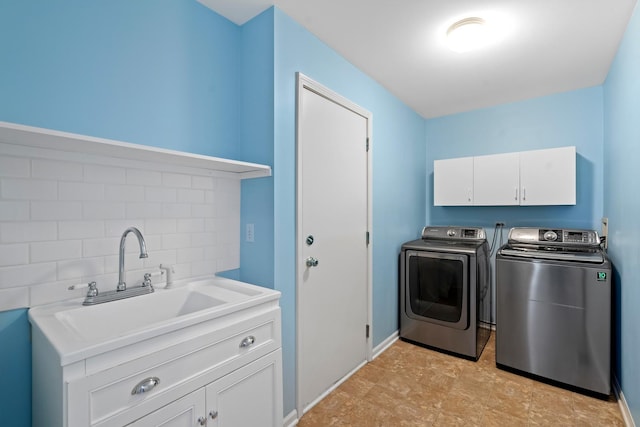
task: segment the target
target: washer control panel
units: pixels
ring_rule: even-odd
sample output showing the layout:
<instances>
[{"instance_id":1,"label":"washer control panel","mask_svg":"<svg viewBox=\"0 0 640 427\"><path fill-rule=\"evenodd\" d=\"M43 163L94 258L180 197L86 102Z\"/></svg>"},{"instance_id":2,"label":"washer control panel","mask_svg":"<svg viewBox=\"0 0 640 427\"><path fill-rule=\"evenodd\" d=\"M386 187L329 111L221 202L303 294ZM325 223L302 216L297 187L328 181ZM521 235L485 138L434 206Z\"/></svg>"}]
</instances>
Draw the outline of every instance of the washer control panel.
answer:
<instances>
[{"instance_id":1,"label":"washer control panel","mask_svg":"<svg viewBox=\"0 0 640 427\"><path fill-rule=\"evenodd\" d=\"M597 232L593 230L561 229L556 229L520 227L515 227L510 230L509 235L509 243L526 243L542 245L561 245L559 244L574 246L596 246L600 244L600 240Z\"/></svg>"}]
</instances>

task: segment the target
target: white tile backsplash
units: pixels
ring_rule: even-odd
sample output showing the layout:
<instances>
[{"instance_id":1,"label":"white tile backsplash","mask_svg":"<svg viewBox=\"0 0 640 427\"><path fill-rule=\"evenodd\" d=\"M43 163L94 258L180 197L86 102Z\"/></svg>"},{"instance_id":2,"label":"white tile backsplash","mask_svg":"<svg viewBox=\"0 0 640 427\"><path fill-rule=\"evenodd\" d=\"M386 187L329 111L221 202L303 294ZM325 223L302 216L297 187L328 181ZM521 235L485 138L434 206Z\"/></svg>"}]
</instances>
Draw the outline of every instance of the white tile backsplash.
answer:
<instances>
[{"instance_id":1,"label":"white tile backsplash","mask_svg":"<svg viewBox=\"0 0 640 427\"><path fill-rule=\"evenodd\" d=\"M180 188L192 188L192 180L190 175L174 173L164 172L162 175L162 183L164 186Z\"/></svg>"},{"instance_id":2,"label":"white tile backsplash","mask_svg":"<svg viewBox=\"0 0 640 427\"><path fill-rule=\"evenodd\" d=\"M30 163L28 159L22 158L12 157L6 156L4 157L0 157L0 177L30 177Z\"/></svg>"},{"instance_id":3,"label":"white tile backsplash","mask_svg":"<svg viewBox=\"0 0 640 427\"><path fill-rule=\"evenodd\" d=\"M78 220L82 219L82 202L55 201L30 201L30 212L31 220Z\"/></svg>"},{"instance_id":4,"label":"white tile backsplash","mask_svg":"<svg viewBox=\"0 0 640 427\"><path fill-rule=\"evenodd\" d=\"M107 183L120 184L126 183L126 169L122 168L98 165L85 165L83 169L84 171L84 178L85 182Z\"/></svg>"},{"instance_id":5,"label":"white tile backsplash","mask_svg":"<svg viewBox=\"0 0 640 427\"><path fill-rule=\"evenodd\" d=\"M161 173L157 171L153 171L134 169L126 169L126 184L148 186L160 186L162 183Z\"/></svg>"},{"instance_id":6,"label":"white tile backsplash","mask_svg":"<svg viewBox=\"0 0 640 427\"><path fill-rule=\"evenodd\" d=\"M29 220L30 214L30 205L28 201L10 201L0 200L0 221L20 221Z\"/></svg>"},{"instance_id":7,"label":"white tile backsplash","mask_svg":"<svg viewBox=\"0 0 640 427\"><path fill-rule=\"evenodd\" d=\"M115 289L118 273L118 251L121 234L130 226L138 227L144 235L149 257L140 260L137 240L130 235L126 242L125 265L128 284L140 283L144 273L158 271L159 264L174 265L176 280L239 267L240 180L194 174L162 171L165 166L150 162L143 167L132 167L130 163L112 158L93 156L84 159L75 152L46 159L44 155L0 153L0 311L48 303L84 295L85 289L68 290L69 286L96 280L100 289Z\"/></svg>"},{"instance_id":8,"label":"white tile backsplash","mask_svg":"<svg viewBox=\"0 0 640 427\"><path fill-rule=\"evenodd\" d=\"M38 180L15 178L4 178L0 180L0 195L5 200L57 200L58 187L56 181Z\"/></svg>"},{"instance_id":9,"label":"white tile backsplash","mask_svg":"<svg viewBox=\"0 0 640 427\"><path fill-rule=\"evenodd\" d=\"M210 177L194 176L192 178L192 184L193 188L197 189L212 190L214 187L214 179Z\"/></svg>"},{"instance_id":10,"label":"white tile backsplash","mask_svg":"<svg viewBox=\"0 0 640 427\"><path fill-rule=\"evenodd\" d=\"M70 201L99 201L104 200L104 185L102 184L79 182L67 182L61 181L59 184L59 200Z\"/></svg>"},{"instance_id":11,"label":"white tile backsplash","mask_svg":"<svg viewBox=\"0 0 640 427\"><path fill-rule=\"evenodd\" d=\"M144 187L139 185L109 185L105 186L105 200L112 201L140 201L144 200L145 193L144 191Z\"/></svg>"},{"instance_id":12,"label":"white tile backsplash","mask_svg":"<svg viewBox=\"0 0 640 427\"><path fill-rule=\"evenodd\" d=\"M31 262L35 263L51 261L56 261L68 259L79 259L82 255L82 240L57 240L59 241L43 242L35 242L30 244L30 258Z\"/></svg>"},{"instance_id":13,"label":"white tile backsplash","mask_svg":"<svg viewBox=\"0 0 640 427\"><path fill-rule=\"evenodd\" d=\"M29 307L29 288L27 287L18 288L0 289L0 311L5 311L20 308L24 308Z\"/></svg>"},{"instance_id":14,"label":"white tile backsplash","mask_svg":"<svg viewBox=\"0 0 640 427\"><path fill-rule=\"evenodd\" d=\"M58 225L55 221L43 222L32 221L26 222L5 221L0 223L0 242L5 243L31 242L40 241L52 241L57 239L58 233ZM0 213L2 210L2 203L0 200Z\"/></svg>"},{"instance_id":15,"label":"white tile backsplash","mask_svg":"<svg viewBox=\"0 0 640 427\"><path fill-rule=\"evenodd\" d=\"M32 159L31 162L31 177L36 179L38 178L55 180L76 181L82 181L83 177L83 165L79 163L74 163L54 160Z\"/></svg>"},{"instance_id":16,"label":"white tile backsplash","mask_svg":"<svg viewBox=\"0 0 640 427\"><path fill-rule=\"evenodd\" d=\"M85 221L62 221L58 222L58 234L60 240L73 239L84 239L104 237L105 230L105 226L103 221L95 220L89 220Z\"/></svg>"},{"instance_id":17,"label":"white tile backsplash","mask_svg":"<svg viewBox=\"0 0 640 427\"><path fill-rule=\"evenodd\" d=\"M29 264L29 244L0 244L0 267L7 266L20 265Z\"/></svg>"}]
</instances>

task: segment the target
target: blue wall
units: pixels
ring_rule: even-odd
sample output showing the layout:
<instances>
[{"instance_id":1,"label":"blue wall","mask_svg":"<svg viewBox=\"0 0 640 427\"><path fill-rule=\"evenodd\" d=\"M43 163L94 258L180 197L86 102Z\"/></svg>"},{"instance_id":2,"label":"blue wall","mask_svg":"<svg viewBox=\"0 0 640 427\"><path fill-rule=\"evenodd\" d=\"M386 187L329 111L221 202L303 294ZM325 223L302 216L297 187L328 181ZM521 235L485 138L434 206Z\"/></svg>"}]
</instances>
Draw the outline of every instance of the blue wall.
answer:
<instances>
[{"instance_id":1,"label":"blue wall","mask_svg":"<svg viewBox=\"0 0 640 427\"><path fill-rule=\"evenodd\" d=\"M243 160L272 166L272 175L276 175L278 171L273 168L274 162L274 29L273 7L241 26L242 48L242 62L241 67L243 87L241 92L242 100L241 153ZM272 288L274 287L274 177L246 180L242 181L241 204L241 237L240 280ZM254 224L255 242L245 242L244 230L247 224Z\"/></svg>"},{"instance_id":2,"label":"blue wall","mask_svg":"<svg viewBox=\"0 0 640 427\"><path fill-rule=\"evenodd\" d=\"M640 127L638 123L640 105L640 10L636 7L604 86L604 114L605 118L604 137L604 216L609 217L609 253L616 270L615 278L617 310L616 315L617 332L616 341L616 373L636 424L640 423L640 367L638 363L640 352L640 335L638 327L640 323L640 250L637 242L640 241L640 185L640 171L637 163L640 158Z\"/></svg>"},{"instance_id":3,"label":"blue wall","mask_svg":"<svg viewBox=\"0 0 640 427\"><path fill-rule=\"evenodd\" d=\"M31 355L30 328L26 309L19 309L0 313L0 426L15 427L31 427Z\"/></svg>"},{"instance_id":4,"label":"blue wall","mask_svg":"<svg viewBox=\"0 0 640 427\"><path fill-rule=\"evenodd\" d=\"M599 229L602 212L602 183L603 179L602 152L603 124L602 87L596 87L564 93L428 120L426 125L427 157L427 210L426 223L436 225L472 225L485 227L490 243L493 239L495 222L504 222L506 226L502 237L506 241L508 228L516 226L553 226L557 227ZM433 206L433 160L550 148L576 145L577 155L577 190L575 206L494 207L447 207ZM495 302L495 275L492 275L492 293ZM495 303L489 320L495 323ZM496 236L496 249L500 244L500 238Z\"/></svg>"},{"instance_id":5,"label":"blue wall","mask_svg":"<svg viewBox=\"0 0 640 427\"><path fill-rule=\"evenodd\" d=\"M285 415L295 408L295 205L295 162L296 72L300 72L365 108L373 114L372 148L373 188L373 345L378 344L397 330L397 285L397 258L401 243L418 237L425 215L424 182L424 160L426 156L424 140L424 120L370 78L356 68L279 10L275 9L275 134L274 142L275 196L275 287L283 292L281 303L283 311L284 397Z\"/></svg>"},{"instance_id":6,"label":"blue wall","mask_svg":"<svg viewBox=\"0 0 640 427\"><path fill-rule=\"evenodd\" d=\"M0 120L227 158L238 158L240 98L240 40L238 27L195 1L155 0L116 0L92 2L81 0L4 0L0 4Z\"/></svg>"},{"instance_id":7,"label":"blue wall","mask_svg":"<svg viewBox=\"0 0 640 427\"><path fill-rule=\"evenodd\" d=\"M552 226L599 229L602 212L603 150L602 142L603 132L602 87L594 87L448 116L427 121L427 168L428 180L426 188L428 209L427 222L436 225L459 223L463 225L478 225L493 229L496 221L506 222L507 227L518 226ZM433 207L433 161L438 159L550 148L576 145L577 155L577 194L575 206L506 207Z\"/></svg>"},{"instance_id":8,"label":"blue wall","mask_svg":"<svg viewBox=\"0 0 640 427\"><path fill-rule=\"evenodd\" d=\"M239 27L194 1L156 0L114 0L95 2L76 0L7 0L0 3L0 120L227 158L241 157L241 86L242 40ZM31 425L31 354L28 322L25 309L0 313L0 426L22 427Z\"/></svg>"}]
</instances>

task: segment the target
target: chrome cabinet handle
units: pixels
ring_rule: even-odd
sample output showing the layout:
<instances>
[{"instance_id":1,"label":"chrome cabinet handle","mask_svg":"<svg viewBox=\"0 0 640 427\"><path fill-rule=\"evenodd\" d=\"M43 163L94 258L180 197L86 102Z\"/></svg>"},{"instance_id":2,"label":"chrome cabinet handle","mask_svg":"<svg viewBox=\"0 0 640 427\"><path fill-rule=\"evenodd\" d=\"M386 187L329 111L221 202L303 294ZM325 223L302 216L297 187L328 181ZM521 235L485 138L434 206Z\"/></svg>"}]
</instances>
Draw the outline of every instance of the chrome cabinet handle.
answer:
<instances>
[{"instance_id":1,"label":"chrome cabinet handle","mask_svg":"<svg viewBox=\"0 0 640 427\"><path fill-rule=\"evenodd\" d=\"M201 426L202 426L206 425L207 419L204 417L199 417L197 420L198 424Z\"/></svg>"},{"instance_id":2,"label":"chrome cabinet handle","mask_svg":"<svg viewBox=\"0 0 640 427\"><path fill-rule=\"evenodd\" d=\"M132 395L143 394L152 390L160 383L160 379L157 377L150 377L143 380L135 386L131 392Z\"/></svg>"},{"instance_id":3,"label":"chrome cabinet handle","mask_svg":"<svg viewBox=\"0 0 640 427\"><path fill-rule=\"evenodd\" d=\"M218 415L218 412L213 410L211 411L210 411L209 415L211 419L216 419Z\"/></svg>"},{"instance_id":4,"label":"chrome cabinet handle","mask_svg":"<svg viewBox=\"0 0 640 427\"><path fill-rule=\"evenodd\" d=\"M515 191L515 195L514 200L518 200L518 188L516 188Z\"/></svg>"},{"instance_id":5,"label":"chrome cabinet handle","mask_svg":"<svg viewBox=\"0 0 640 427\"><path fill-rule=\"evenodd\" d=\"M318 266L319 262L318 260L312 257L310 257L305 260L307 268L308 267L314 267Z\"/></svg>"},{"instance_id":6,"label":"chrome cabinet handle","mask_svg":"<svg viewBox=\"0 0 640 427\"><path fill-rule=\"evenodd\" d=\"M242 340L240 344L240 348L245 348L250 346L254 344L255 340L255 337L253 336L248 336Z\"/></svg>"}]
</instances>

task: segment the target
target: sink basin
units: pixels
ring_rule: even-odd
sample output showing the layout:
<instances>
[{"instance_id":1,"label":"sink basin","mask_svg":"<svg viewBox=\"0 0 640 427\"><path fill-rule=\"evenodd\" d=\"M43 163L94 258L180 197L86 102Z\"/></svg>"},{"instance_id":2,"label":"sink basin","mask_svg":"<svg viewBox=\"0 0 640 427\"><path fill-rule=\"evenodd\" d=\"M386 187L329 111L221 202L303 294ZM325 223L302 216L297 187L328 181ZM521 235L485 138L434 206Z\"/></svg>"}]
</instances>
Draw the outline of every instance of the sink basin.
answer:
<instances>
[{"instance_id":1,"label":"sink basin","mask_svg":"<svg viewBox=\"0 0 640 427\"><path fill-rule=\"evenodd\" d=\"M57 320L75 332L83 339L92 340L121 336L151 325L203 310L209 309L225 303L225 301L187 288L185 289L176 289L172 292L166 291L161 291L140 297L136 297L89 307L84 306L55 313Z\"/></svg>"},{"instance_id":2,"label":"sink basin","mask_svg":"<svg viewBox=\"0 0 640 427\"><path fill-rule=\"evenodd\" d=\"M176 284L172 289L157 289L154 293L90 306L83 306L81 299L30 308L29 317L35 331L42 332L53 345L64 364L79 360L93 355L164 334L272 300L276 303L280 292L220 277L209 277Z\"/></svg>"}]
</instances>

